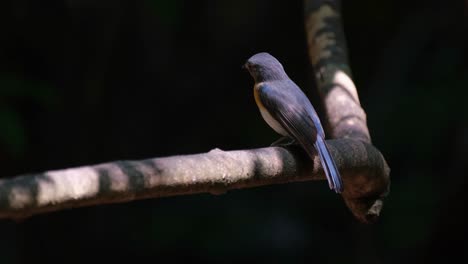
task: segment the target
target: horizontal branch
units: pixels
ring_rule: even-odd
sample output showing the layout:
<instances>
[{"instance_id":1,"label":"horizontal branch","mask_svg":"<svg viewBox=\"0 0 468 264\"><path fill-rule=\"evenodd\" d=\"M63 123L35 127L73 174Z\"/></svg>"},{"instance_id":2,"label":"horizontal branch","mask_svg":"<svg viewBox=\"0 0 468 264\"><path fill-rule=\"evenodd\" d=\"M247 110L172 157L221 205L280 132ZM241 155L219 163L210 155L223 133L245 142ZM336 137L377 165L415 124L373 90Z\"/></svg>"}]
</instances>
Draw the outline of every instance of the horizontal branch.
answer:
<instances>
[{"instance_id":1,"label":"horizontal branch","mask_svg":"<svg viewBox=\"0 0 468 264\"><path fill-rule=\"evenodd\" d=\"M124 202L141 199L200 193L222 194L228 190L289 182L326 179L317 156L312 163L300 148L293 147L289 149L273 147L250 150L226 151L216 149L204 154L200 154L149 159L138 161L119 161L90 166L20 176L0 181L0 218L22 219L35 214L69 208L109 203ZM388 168L381 154L372 145L354 140L329 140L328 144L345 181L360 182L361 186L353 184L353 188L346 188L343 195L346 200L360 199L377 195L382 192L373 186L369 186L369 182L376 183L374 179L387 180ZM364 221L368 221L372 217L367 210L362 211L362 208L351 208L354 214ZM386 186L383 182L378 186Z\"/></svg>"},{"instance_id":2,"label":"horizontal branch","mask_svg":"<svg viewBox=\"0 0 468 264\"><path fill-rule=\"evenodd\" d=\"M312 163L300 147L286 148L266 148L249 150L225 151L217 149L201 154L150 159L139 161L119 161L90 166L20 176L0 181L0 218L22 219L40 213L85 206L132 201L133 200L200 193L222 194L228 190L291 182L325 179L319 158L315 156ZM379 151L371 145L369 132L367 128L365 112L360 105L356 88L352 82L350 70L347 64L346 52L340 17L336 0L306 0L306 23L310 56L324 104L332 137L340 139L327 141L344 181L345 188L342 195L351 212L362 222L372 222L376 220L381 210L383 198L387 195L390 183L388 166Z\"/></svg>"}]
</instances>

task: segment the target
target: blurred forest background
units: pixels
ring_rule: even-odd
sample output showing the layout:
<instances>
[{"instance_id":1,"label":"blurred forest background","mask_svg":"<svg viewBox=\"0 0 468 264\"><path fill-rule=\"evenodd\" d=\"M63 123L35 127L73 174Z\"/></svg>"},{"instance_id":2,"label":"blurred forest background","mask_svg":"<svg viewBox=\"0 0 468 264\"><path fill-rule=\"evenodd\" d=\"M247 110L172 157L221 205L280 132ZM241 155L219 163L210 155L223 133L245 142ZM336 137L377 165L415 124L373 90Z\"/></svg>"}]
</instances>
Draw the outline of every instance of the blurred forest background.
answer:
<instances>
[{"instance_id":1,"label":"blurred forest background","mask_svg":"<svg viewBox=\"0 0 468 264\"><path fill-rule=\"evenodd\" d=\"M413 263L460 258L459 263L467 262L467 214L468 126L468 2L436 0L422 1L363 1L343 1L344 24L353 74L368 121L374 145L382 151L392 170L391 192L378 223L368 226L357 223L339 196L328 190L326 182L298 183L232 191L220 196L202 194L76 209L35 216L23 222L0 220L0 263L88 263L96 261L111 263L139 263L143 261L203 261L207 263L251 261L278 263ZM137 159L204 152L216 147L226 150L265 147L278 137L261 118L253 99L251 78L240 66L256 52L268 51L279 59L292 79L305 90L318 110L322 113L306 49L302 1L256 0L221 1L155 0L138 1L122 0L93 1L87 0L5 0L0 3L0 160L2 178L33 172L92 164L121 159Z\"/></svg>"}]
</instances>

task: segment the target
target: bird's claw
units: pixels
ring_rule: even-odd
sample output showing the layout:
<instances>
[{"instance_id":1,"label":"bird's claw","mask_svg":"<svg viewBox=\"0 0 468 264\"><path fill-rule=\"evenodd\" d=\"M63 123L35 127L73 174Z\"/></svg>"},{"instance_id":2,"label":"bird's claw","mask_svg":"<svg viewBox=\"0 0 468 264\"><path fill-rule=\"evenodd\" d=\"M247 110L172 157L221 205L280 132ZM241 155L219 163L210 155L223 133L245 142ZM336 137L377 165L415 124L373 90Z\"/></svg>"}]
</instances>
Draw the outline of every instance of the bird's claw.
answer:
<instances>
[{"instance_id":1,"label":"bird's claw","mask_svg":"<svg viewBox=\"0 0 468 264\"><path fill-rule=\"evenodd\" d=\"M274 147L287 147L296 144L297 142L293 139L289 137L285 136L282 137L275 141L269 146Z\"/></svg>"}]
</instances>

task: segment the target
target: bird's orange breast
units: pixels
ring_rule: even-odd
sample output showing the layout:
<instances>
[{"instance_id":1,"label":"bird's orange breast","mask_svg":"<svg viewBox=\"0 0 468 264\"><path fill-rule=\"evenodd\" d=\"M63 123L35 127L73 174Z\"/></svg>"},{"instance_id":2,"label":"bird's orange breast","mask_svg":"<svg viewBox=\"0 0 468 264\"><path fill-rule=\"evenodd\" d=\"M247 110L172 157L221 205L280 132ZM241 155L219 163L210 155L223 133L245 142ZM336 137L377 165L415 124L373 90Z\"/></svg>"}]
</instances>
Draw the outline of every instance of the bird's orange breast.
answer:
<instances>
[{"instance_id":1,"label":"bird's orange breast","mask_svg":"<svg viewBox=\"0 0 468 264\"><path fill-rule=\"evenodd\" d=\"M254 95L255 101L257 105L261 110L265 109L265 108L259 96L259 91L258 93L259 88L259 84L256 84L254 87Z\"/></svg>"}]
</instances>

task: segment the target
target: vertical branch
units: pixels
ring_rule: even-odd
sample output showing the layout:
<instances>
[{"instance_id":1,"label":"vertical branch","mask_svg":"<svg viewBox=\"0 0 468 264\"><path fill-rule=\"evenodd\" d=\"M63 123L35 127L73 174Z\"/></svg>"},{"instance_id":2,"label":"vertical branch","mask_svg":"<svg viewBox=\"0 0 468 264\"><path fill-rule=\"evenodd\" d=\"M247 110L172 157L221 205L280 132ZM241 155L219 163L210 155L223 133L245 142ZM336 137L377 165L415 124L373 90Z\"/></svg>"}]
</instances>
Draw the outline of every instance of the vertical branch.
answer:
<instances>
[{"instance_id":1,"label":"vertical branch","mask_svg":"<svg viewBox=\"0 0 468 264\"><path fill-rule=\"evenodd\" d=\"M351 70L348 63L346 43L341 20L339 0L305 0L305 21L310 60L313 66L318 88L324 104L330 133L333 138L347 138L372 143L367 126L365 111L361 107L356 87L352 80ZM347 205L356 217L364 222L374 222L378 217L383 205L383 198L389 193L390 180L389 176L390 170L383 157L382 173L378 174L372 172L351 174L350 177L344 177L345 188L343 197Z\"/></svg>"},{"instance_id":2,"label":"vertical branch","mask_svg":"<svg viewBox=\"0 0 468 264\"><path fill-rule=\"evenodd\" d=\"M361 140L370 143L370 137L366 122L366 115L360 104L357 90L352 80L351 71L349 66L345 38L342 26L338 0L305 0L305 21L310 60L311 60L320 94L322 97L328 120L329 129L333 138L352 138Z\"/></svg>"}]
</instances>

